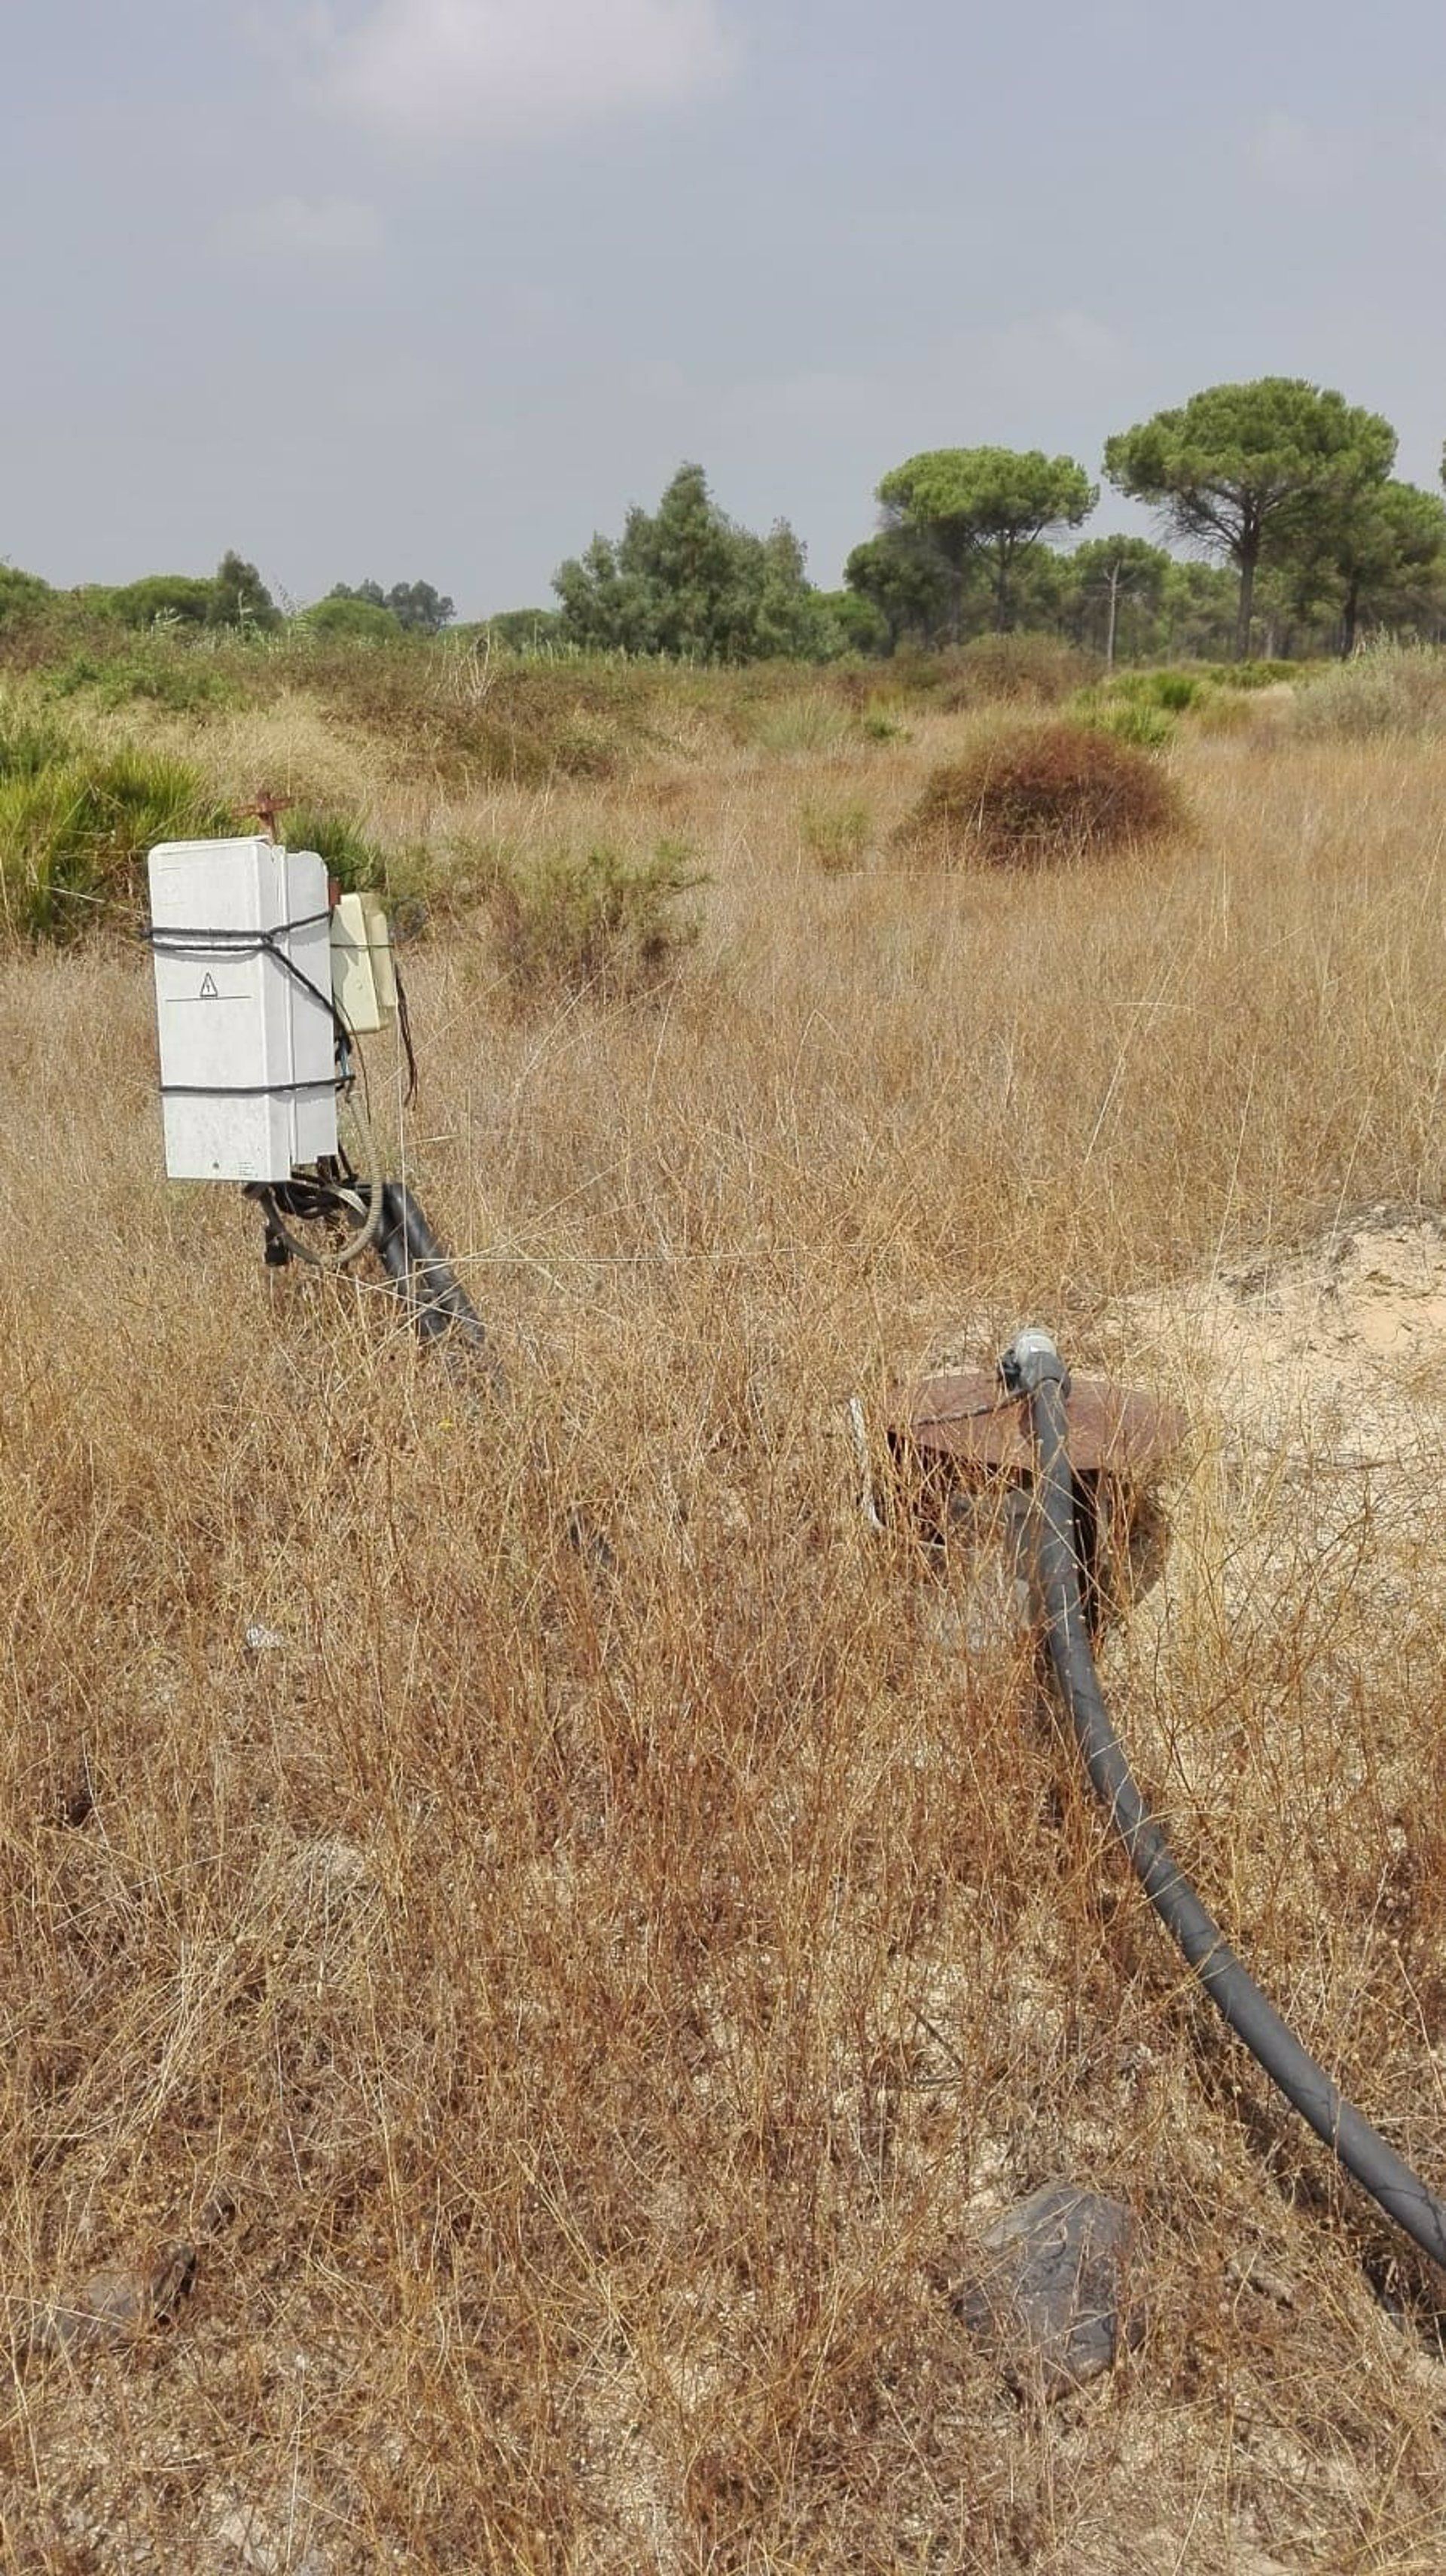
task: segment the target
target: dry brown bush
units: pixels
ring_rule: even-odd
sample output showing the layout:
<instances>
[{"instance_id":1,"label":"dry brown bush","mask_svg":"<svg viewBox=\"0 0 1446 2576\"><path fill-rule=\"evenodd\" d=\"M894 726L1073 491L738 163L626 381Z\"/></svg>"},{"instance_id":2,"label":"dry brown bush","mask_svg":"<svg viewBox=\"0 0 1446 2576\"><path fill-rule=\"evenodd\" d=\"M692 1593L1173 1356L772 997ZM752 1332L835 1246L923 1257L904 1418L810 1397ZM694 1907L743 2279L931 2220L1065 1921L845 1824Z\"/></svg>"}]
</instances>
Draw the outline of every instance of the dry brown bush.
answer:
<instances>
[{"instance_id":1,"label":"dry brown bush","mask_svg":"<svg viewBox=\"0 0 1446 2576\"><path fill-rule=\"evenodd\" d=\"M1179 833L1184 823L1184 806L1173 780L1156 759L1113 735L1075 723L1059 721L982 736L965 755L936 769L898 835L900 846L928 864L948 866L968 857L996 865L1023 866L1101 856Z\"/></svg>"},{"instance_id":2,"label":"dry brown bush","mask_svg":"<svg viewBox=\"0 0 1446 2576\"><path fill-rule=\"evenodd\" d=\"M174 2328L126 2353L6 2378L0 2396L0 2565L9 2570L373 2570L1021 2576L1434 2576L1446 2559L1446 2377L1411 2268L1210 2022L1110 1851L1007 1631L971 1632L962 1570L860 1529L840 1406L948 1344L986 1360L1025 1315L1053 1325L1071 1356L1182 1397L1198 1434L1163 1588L1110 1646L1114 1704L1187 1862L1302 2035L1438 2187L1446 1903L1446 1627L1436 1527L1446 1460L1446 1345L1423 1303L1366 1409L1332 1366L1330 1263L1302 1317L1325 1365L1258 1438L1221 1405L1209 1337L1171 1338L1190 1283L1255 1256L1269 1314L1271 1264L1370 1199L1439 1209L1446 924L1426 905L1446 781L1441 751L1220 742L1181 750L1199 832L1167 875L1128 857L1090 882L780 871L804 793L838 794L837 767L731 761L691 772L688 828L709 876L702 943L675 1002L647 1017L574 996L539 1023L495 1014L480 931L434 940L410 966L425 1085L404 1160L508 1360L511 1394L473 1393L409 1340L381 1283L268 1276L239 1197L163 1183L146 962L127 945L0 962L0 1676L0 2294L39 2297L178 2234L200 2237L197 2289ZM1146 2231L1149 2335L1115 2379L1041 2418L963 2340L940 2285L975 2218L1061 2172L1128 2196ZM453 828L536 849L637 834L631 798L603 784L460 803ZM952 742L931 719L915 744L859 749L857 792L902 813ZM422 795L366 781L382 825Z\"/></svg>"},{"instance_id":3,"label":"dry brown bush","mask_svg":"<svg viewBox=\"0 0 1446 2576\"><path fill-rule=\"evenodd\" d=\"M973 710L992 703L1016 703L1043 707L1059 705L1099 675L1100 665L1093 655L1045 634L983 634L947 657L938 703L949 713Z\"/></svg>"}]
</instances>

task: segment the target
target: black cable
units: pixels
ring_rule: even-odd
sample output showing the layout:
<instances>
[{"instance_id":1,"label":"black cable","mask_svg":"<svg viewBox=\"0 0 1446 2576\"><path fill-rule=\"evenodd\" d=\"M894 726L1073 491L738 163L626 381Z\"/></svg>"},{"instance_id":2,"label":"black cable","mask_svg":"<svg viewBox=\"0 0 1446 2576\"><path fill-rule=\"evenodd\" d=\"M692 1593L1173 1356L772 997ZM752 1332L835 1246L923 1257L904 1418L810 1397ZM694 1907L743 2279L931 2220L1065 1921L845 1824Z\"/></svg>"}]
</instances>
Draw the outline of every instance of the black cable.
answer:
<instances>
[{"instance_id":1,"label":"black cable","mask_svg":"<svg viewBox=\"0 0 1446 2576\"><path fill-rule=\"evenodd\" d=\"M149 924L140 933L142 941L160 955L200 962L219 954L247 961L262 955L270 955L296 985L328 1013L338 1047L349 1050L354 1037L331 992L314 982L279 943L293 931L314 927L331 919L330 909L276 925L273 929L198 929Z\"/></svg>"},{"instance_id":2,"label":"black cable","mask_svg":"<svg viewBox=\"0 0 1446 2576\"><path fill-rule=\"evenodd\" d=\"M1024 1334L1000 1363L1005 1385L1027 1400L1034 1451L1034 1584L1051 1670L1093 1787L1145 1893L1222 2016L1305 2121L1379 2206L1440 2267L1446 2271L1446 2206L1340 2092L1267 2001L1186 1879L1136 1784L1104 1699L1091 1652L1076 1545L1073 1478L1067 1452L1066 1372L1054 1344L1042 1333Z\"/></svg>"},{"instance_id":3,"label":"black cable","mask_svg":"<svg viewBox=\"0 0 1446 2576\"><path fill-rule=\"evenodd\" d=\"M418 1068L411 1028L409 1003L402 975L394 951L392 959L392 971L396 991L398 1027L407 1069L407 1083L402 1102L403 1107L409 1106L415 1099L418 1087Z\"/></svg>"}]
</instances>

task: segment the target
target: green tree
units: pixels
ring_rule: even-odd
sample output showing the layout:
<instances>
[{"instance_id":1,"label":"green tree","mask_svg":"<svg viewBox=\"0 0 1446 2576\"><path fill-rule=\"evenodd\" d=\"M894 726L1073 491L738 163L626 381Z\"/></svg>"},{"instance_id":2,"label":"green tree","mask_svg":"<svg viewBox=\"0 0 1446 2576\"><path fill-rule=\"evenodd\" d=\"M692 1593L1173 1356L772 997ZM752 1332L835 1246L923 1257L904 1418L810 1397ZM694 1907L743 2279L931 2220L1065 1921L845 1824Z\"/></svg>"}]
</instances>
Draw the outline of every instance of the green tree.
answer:
<instances>
[{"instance_id":1,"label":"green tree","mask_svg":"<svg viewBox=\"0 0 1446 2576\"><path fill-rule=\"evenodd\" d=\"M1353 651L1362 616L1374 617L1380 623L1415 622L1417 611L1424 609L1429 620L1438 605L1441 575L1446 564L1446 505L1434 495L1403 481L1389 480L1364 490L1332 530L1325 556L1340 585L1341 653L1346 657Z\"/></svg>"},{"instance_id":2,"label":"green tree","mask_svg":"<svg viewBox=\"0 0 1446 2576\"><path fill-rule=\"evenodd\" d=\"M199 627L214 620L215 584L205 577L155 573L114 589L107 595L108 610L127 626L146 627L159 622Z\"/></svg>"},{"instance_id":3,"label":"green tree","mask_svg":"<svg viewBox=\"0 0 1446 2576\"><path fill-rule=\"evenodd\" d=\"M853 654L865 658L884 658L894 650L894 639L886 615L872 599L853 588L819 594L819 606L831 622L837 636L840 654Z\"/></svg>"},{"instance_id":4,"label":"green tree","mask_svg":"<svg viewBox=\"0 0 1446 2576\"><path fill-rule=\"evenodd\" d=\"M846 561L844 576L846 587L885 621L889 652L907 640L927 645L948 632L954 603L950 571L935 547L916 528L890 527L855 547Z\"/></svg>"},{"instance_id":5,"label":"green tree","mask_svg":"<svg viewBox=\"0 0 1446 2576\"><path fill-rule=\"evenodd\" d=\"M885 527L909 529L930 544L948 570L952 596L951 635L960 638L966 578L973 563L984 562L991 576L996 629L1006 631L1012 619L1011 585L1015 569L1049 530L1081 525L1099 496L1082 466L1069 457L991 447L929 451L915 456L885 476L876 493L885 515Z\"/></svg>"},{"instance_id":6,"label":"green tree","mask_svg":"<svg viewBox=\"0 0 1446 2576\"><path fill-rule=\"evenodd\" d=\"M381 641L397 636L401 630L395 616L385 605L357 594L334 590L331 594L302 612L301 623L309 630L317 634Z\"/></svg>"},{"instance_id":7,"label":"green tree","mask_svg":"<svg viewBox=\"0 0 1446 2576\"><path fill-rule=\"evenodd\" d=\"M1170 559L1162 583L1157 619L1148 649L1166 659L1182 657L1221 660L1233 649L1239 584L1229 567L1201 560Z\"/></svg>"},{"instance_id":8,"label":"green tree","mask_svg":"<svg viewBox=\"0 0 1446 2576\"><path fill-rule=\"evenodd\" d=\"M442 594L429 582L415 581L409 584L397 583L386 594L385 604L402 628L408 631L430 634L440 633L455 617L455 605L450 597Z\"/></svg>"},{"instance_id":9,"label":"green tree","mask_svg":"<svg viewBox=\"0 0 1446 2576\"><path fill-rule=\"evenodd\" d=\"M1234 650L1240 658L1248 654L1256 572L1272 548L1297 551L1307 524L1323 534L1354 506L1363 491L1386 479L1395 454L1395 435L1386 420L1304 380L1277 377L1210 388L1106 441L1105 472L1118 489L1159 509L1171 534L1229 559L1240 576Z\"/></svg>"},{"instance_id":10,"label":"green tree","mask_svg":"<svg viewBox=\"0 0 1446 2576\"><path fill-rule=\"evenodd\" d=\"M774 654L820 658L837 649L836 627L805 578L803 547L784 521L762 538L732 523L712 499L702 467L685 463L674 477L653 514L633 507L617 541L597 535L582 555L563 562L552 583L560 599L563 639L580 647L735 663Z\"/></svg>"},{"instance_id":11,"label":"green tree","mask_svg":"<svg viewBox=\"0 0 1446 2576\"><path fill-rule=\"evenodd\" d=\"M1132 535L1117 534L1082 542L1068 559L1074 612L1072 620L1079 640L1093 643L1103 650L1107 668L1114 667L1122 608L1150 613L1158 609L1171 560L1166 551Z\"/></svg>"},{"instance_id":12,"label":"green tree","mask_svg":"<svg viewBox=\"0 0 1446 2576\"><path fill-rule=\"evenodd\" d=\"M475 629L468 628L465 633L493 641L520 653L536 652L563 641L561 611L554 609L517 609L493 614Z\"/></svg>"},{"instance_id":13,"label":"green tree","mask_svg":"<svg viewBox=\"0 0 1446 2576\"><path fill-rule=\"evenodd\" d=\"M212 601L207 621L217 625L264 629L276 627L280 623L279 613L255 566L242 558L232 549L223 555L212 586Z\"/></svg>"}]
</instances>

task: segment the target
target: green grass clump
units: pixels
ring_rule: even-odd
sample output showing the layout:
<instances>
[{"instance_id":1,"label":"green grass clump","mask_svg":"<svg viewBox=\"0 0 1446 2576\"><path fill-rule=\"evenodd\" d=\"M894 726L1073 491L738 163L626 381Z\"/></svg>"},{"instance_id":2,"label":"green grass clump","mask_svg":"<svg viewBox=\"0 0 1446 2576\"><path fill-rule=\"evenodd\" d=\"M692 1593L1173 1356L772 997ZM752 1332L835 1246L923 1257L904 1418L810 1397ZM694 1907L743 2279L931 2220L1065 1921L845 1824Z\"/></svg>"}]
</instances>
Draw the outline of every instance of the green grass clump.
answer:
<instances>
[{"instance_id":1,"label":"green grass clump","mask_svg":"<svg viewBox=\"0 0 1446 2576\"><path fill-rule=\"evenodd\" d=\"M1202 676L1220 687L1247 693L1299 681L1311 665L1296 661L1251 659L1238 662L1201 665Z\"/></svg>"},{"instance_id":2,"label":"green grass clump","mask_svg":"<svg viewBox=\"0 0 1446 2576\"><path fill-rule=\"evenodd\" d=\"M703 882L682 845L663 841L650 859L629 861L606 847L595 847L581 855L557 850L537 860L500 860L485 895L497 958L515 997L521 1002L589 992L611 999L645 995L671 979L698 934L697 916L683 906L683 898Z\"/></svg>"},{"instance_id":3,"label":"green grass clump","mask_svg":"<svg viewBox=\"0 0 1446 2576\"><path fill-rule=\"evenodd\" d=\"M9 936L35 940L68 941L114 910L135 911L145 854L157 842L230 833L235 827L231 816L189 764L168 754L125 747L101 753L75 748L37 761L32 735L30 752L8 772L0 752L0 924Z\"/></svg>"},{"instance_id":4,"label":"green grass clump","mask_svg":"<svg viewBox=\"0 0 1446 2576\"><path fill-rule=\"evenodd\" d=\"M30 708L0 703L0 785L12 781L33 779L71 754L70 739L51 718Z\"/></svg>"},{"instance_id":5,"label":"green grass clump","mask_svg":"<svg viewBox=\"0 0 1446 2576\"><path fill-rule=\"evenodd\" d=\"M863 738L871 742L883 744L909 741L911 737L909 730L895 711L885 704L873 703L860 715L858 729Z\"/></svg>"},{"instance_id":6,"label":"green grass clump","mask_svg":"<svg viewBox=\"0 0 1446 2576\"><path fill-rule=\"evenodd\" d=\"M869 806L860 799L833 804L805 803L798 820L803 844L823 873L844 873L861 868L872 836L873 820Z\"/></svg>"},{"instance_id":7,"label":"green grass clump","mask_svg":"<svg viewBox=\"0 0 1446 2576\"><path fill-rule=\"evenodd\" d=\"M332 808L300 807L288 810L279 829L289 848L314 852L325 861L329 873L345 891L386 891L388 872L388 853L364 831L354 818Z\"/></svg>"},{"instance_id":8,"label":"green grass clump","mask_svg":"<svg viewBox=\"0 0 1446 2576\"><path fill-rule=\"evenodd\" d=\"M846 704L833 694L814 689L782 700L764 713L757 726L756 741L762 750L778 755L818 753L839 749L848 739L852 721Z\"/></svg>"},{"instance_id":9,"label":"green grass clump","mask_svg":"<svg viewBox=\"0 0 1446 2576\"><path fill-rule=\"evenodd\" d=\"M1080 693L1071 710L1075 722L1145 751L1161 751L1173 740L1176 728L1176 715L1147 695L1133 693L1117 695L1104 691L1090 690Z\"/></svg>"}]
</instances>

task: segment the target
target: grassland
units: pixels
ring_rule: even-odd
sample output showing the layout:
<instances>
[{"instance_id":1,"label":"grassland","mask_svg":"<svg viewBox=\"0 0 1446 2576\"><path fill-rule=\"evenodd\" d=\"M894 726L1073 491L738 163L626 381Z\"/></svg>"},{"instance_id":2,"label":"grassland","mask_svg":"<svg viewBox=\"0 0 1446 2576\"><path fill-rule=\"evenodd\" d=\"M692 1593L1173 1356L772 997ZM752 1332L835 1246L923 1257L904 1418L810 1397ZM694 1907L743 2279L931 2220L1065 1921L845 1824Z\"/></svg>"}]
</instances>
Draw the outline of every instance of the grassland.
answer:
<instances>
[{"instance_id":1,"label":"grassland","mask_svg":"<svg viewBox=\"0 0 1446 2576\"><path fill-rule=\"evenodd\" d=\"M987 1361L1022 1319L1051 1324L1071 1356L1180 1396L1193 1418L1166 1576L1108 1650L1116 1710L1190 1865L1300 2033L1438 2188L1446 2179L1446 1604L1438 1534L1446 1439L1444 729L1433 717L1333 728L1268 690L1228 727L1185 716L1165 753L1193 823L1171 846L1029 876L907 864L892 839L931 771L999 715L940 683L542 676L538 690L461 671L420 699L361 661L191 698L23 671L8 686L100 745L181 757L219 800L290 791L345 817L434 903L409 962L424 1088L408 1113L378 1056L376 1109L491 1326L508 1389L469 1385L411 1343L380 1284L267 1276L240 1197L163 1182L146 962L124 929L0 953L0 1671L0 2298L25 2303L181 2236L199 2245L197 2287L173 2326L123 2351L17 2364L0 2392L0 2562L7 2570L834 2571L1329 2571L1434 2576L1446 2559L1446 2372L1426 2284L1206 2018L1107 1847L1007 1630L971 1644L962 1568L861 1525L843 1416L944 1350ZM1061 2172L1129 2198L1144 2230L1147 2333L1110 2379L1046 2411L1009 2395L948 2304L978 2218ZM664 841L691 854L700 934L652 998L510 980L485 895L500 866L600 846L644 864ZM1405 1265L1373 1306L1371 1244Z\"/></svg>"}]
</instances>

